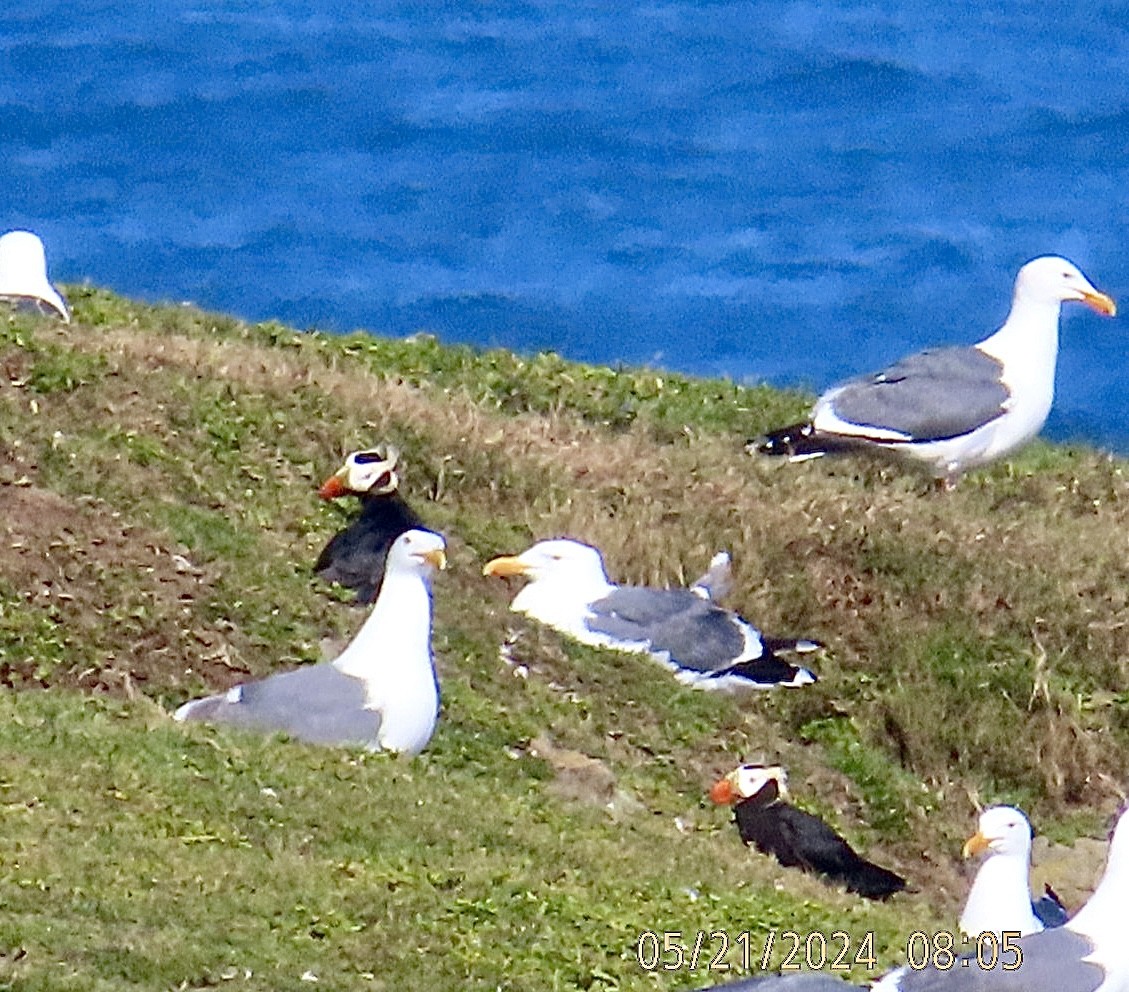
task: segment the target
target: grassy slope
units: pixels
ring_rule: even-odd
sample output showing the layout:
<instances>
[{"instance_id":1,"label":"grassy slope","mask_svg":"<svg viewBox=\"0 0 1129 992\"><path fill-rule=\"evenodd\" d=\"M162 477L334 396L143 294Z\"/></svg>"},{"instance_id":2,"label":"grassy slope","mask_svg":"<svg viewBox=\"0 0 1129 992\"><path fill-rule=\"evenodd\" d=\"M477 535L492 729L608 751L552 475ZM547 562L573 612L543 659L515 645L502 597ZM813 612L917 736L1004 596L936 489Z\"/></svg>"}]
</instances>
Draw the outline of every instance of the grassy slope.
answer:
<instances>
[{"instance_id":1,"label":"grassy slope","mask_svg":"<svg viewBox=\"0 0 1129 992\"><path fill-rule=\"evenodd\" d=\"M1117 804L1129 749L1126 719L1126 485L1120 460L1040 444L942 497L918 479L872 464L767 465L741 454L742 439L803 410L804 397L705 381L408 341L306 334L74 289L74 327L16 318L0 328L0 671L15 689L0 700L4 826L0 834L0 982L31 989L309 988L305 973L331 988L418 988L453 989L681 989L709 983L705 971L644 974L634 956L639 931L749 930L758 949L767 929L875 931L880 966L900 962L909 931L951 929L966 882L956 858L977 800L1021 802L1042 829L1063 840L1096 830ZM319 638L348 634L362 618L310 583L309 562L345 517L311 491L345 452L385 438L403 450L406 495L450 540L452 569L437 580L435 642L446 708L430 749L411 763L174 726L162 711L201 689L319 657ZM563 532L600 544L617 579L672 584L696 575L720 545L734 551L737 585L731 601L773 633L815 635L831 646L812 689L727 698L683 691L646 661L578 648L507 613L509 590L478 575L487 558ZM920 890L875 907L744 851L725 813L702 801L711 780L741 759L779 759L789 767L797 801L831 819L857 844L905 873ZM599 758L638 803L614 818L597 802L566 796L530 741L548 730L556 744ZM527 678L499 656L506 637Z\"/></svg>"}]
</instances>

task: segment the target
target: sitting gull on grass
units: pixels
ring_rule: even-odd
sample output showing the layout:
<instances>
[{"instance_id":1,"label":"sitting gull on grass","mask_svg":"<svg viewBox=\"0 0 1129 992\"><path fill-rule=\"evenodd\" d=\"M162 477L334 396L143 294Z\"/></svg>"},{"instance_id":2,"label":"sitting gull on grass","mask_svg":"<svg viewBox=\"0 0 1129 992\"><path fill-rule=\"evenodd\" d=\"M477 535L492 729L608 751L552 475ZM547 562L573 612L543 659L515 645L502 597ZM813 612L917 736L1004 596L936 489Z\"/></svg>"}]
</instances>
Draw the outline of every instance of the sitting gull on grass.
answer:
<instances>
[{"instance_id":1,"label":"sitting gull on grass","mask_svg":"<svg viewBox=\"0 0 1129 992\"><path fill-rule=\"evenodd\" d=\"M778 685L796 687L817 681L811 671L779 659L774 651L815 651L821 645L806 639L768 639L740 615L717 605L710 597L728 584L728 556L716 555L709 571L689 589L662 589L614 585L608 578L598 549L567 538L539 542L518 556L497 557L485 566L484 575L522 576L531 580L512 601L511 607L586 644L637 653L645 653L667 665L684 684L704 689L767 688Z\"/></svg>"},{"instance_id":2,"label":"sitting gull on grass","mask_svg":"<svg viewBox=\"0 0 1129 992\"><path fill-rule=\"evenodd\" d=\"M228 724L260 731L278 731L307 742L330 745L353 745L414 755L422 751L432 736L438 718L439 694L431 651L431 603L428 579L431 569L445 567L444 541L438 534L412 529L398 537L389 551L384 584L373 608L354 639L336 659L235 686L225 693L186 703L173 714L177 720Z\"/></svg>"}]
</instances>

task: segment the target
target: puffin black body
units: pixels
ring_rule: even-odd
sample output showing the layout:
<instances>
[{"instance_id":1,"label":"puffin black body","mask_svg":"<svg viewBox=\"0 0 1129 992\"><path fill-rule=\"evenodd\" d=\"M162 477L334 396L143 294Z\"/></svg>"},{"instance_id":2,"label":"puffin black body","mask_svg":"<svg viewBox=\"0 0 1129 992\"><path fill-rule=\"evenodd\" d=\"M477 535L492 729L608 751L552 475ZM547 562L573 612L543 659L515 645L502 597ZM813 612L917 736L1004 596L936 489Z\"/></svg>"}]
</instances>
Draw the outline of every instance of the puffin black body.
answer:
<instances>
[{"instance_id":1,"label":"puffin black body","mask_svg":"<svg viewBox=\"0 0 1129 992\"><path fill-rule=\"evenodd\" d=\"M869 899L885 899L904 888L906 883L902 877L861 857L820 818L786 803L786 776L783 769L775 766L744 765L715 784L709 795L715 802L732 804L739 833L744 843L753 845L762 853L772 855L785 867L797 867L845 885L848 890Z\"/></svg>"},{"instance_id":2,"label":"puffin black body","mask_svg":"<svg viewBox=\"0 0 1129 992\"><path fill-rule=\"evenodd\" d=\"M319 496L329 500L352 494L361 501L361 512L347 527L336 534L321 551L314 566L314 574L328 582L335 582L356 592L354 605L364 605L374 602L382 585L388 551L395 540L406 531L426 528L425 524L400 496L395 466L398 454L395 448L389 446L351 453L342 467L320 487Z\"/></svg>"}]
</instances>

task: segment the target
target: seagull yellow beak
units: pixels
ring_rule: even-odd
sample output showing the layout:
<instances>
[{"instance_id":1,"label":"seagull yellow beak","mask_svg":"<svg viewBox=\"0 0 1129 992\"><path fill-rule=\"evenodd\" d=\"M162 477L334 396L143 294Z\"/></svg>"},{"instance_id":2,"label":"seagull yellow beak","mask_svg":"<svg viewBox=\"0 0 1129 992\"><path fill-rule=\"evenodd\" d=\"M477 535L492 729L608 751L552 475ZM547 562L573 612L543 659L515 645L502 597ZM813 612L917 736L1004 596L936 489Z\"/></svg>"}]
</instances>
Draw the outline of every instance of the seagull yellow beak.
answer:
<instances>
[{"instance_id":1,"label":"seagull yellow beak","mask_svg":"<svg viewBox=\"0 0 1129 992\"><path fill-rule=\"evenodd\" d=\"M506 577L526 574L527 569L518 556L501 556L490 561L483 567L483 575L490 576L499 576Z\"/></svg>"},{"instance_id":2,"label":"seagull yellow beak","mask_svg":"<svg viewBox=\"0 0 1129 992\"><path fill-rule=\"evenodd\" d=\"M445 551L441 548L436 548L421 553L420 557L425 561L438 570L445 569L447 562Z\"/></svg>"},{"instance_id":3,"label":"seagull yellow beak","mask_svg":"<svg viewBox=\"0 0 1129 992\"><path fill-rule=\"evenodd\" d=\"M962 849L962 857L967 858L975 854L981 853L988 849L991 840L979 831L966 841Z\"/></svg>"},{"instance_id":4,"label":"seagull yellow beak","mask_svg":"<svg viewBox=\"0 0 1129 992\"><path fill-rule=\"evenodd\" d=\"M1082 301L1097 312L1110 317L1116 316L1117 308L1114 300L1109 296L1103 293L1096 291L1092 293L1087 292L1083 294Z\"/></svg>"}]
</instances>

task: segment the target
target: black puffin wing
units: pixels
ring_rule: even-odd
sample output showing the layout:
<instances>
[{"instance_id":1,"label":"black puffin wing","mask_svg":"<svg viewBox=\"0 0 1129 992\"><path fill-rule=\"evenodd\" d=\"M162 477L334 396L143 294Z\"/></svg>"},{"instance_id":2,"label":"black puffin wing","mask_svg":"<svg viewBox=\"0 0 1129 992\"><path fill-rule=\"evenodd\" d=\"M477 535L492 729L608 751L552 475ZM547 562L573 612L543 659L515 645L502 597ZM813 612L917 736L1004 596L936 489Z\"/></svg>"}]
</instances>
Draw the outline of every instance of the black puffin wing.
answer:
<instances>
[{"instance_id":1,"label":"black puffin wing","mask_svg":"<svg viewBox=\"0 0 1129 992\"><path fill-rule=\"evenodd\" d=\"M319 576L329 568L340 554L345 540L346 530L342 530L333 536L322 549L315 563L313 570Z\"/></svg>"},{"instance_id":2,"label":"black puffin wing","mask_svg":"<svg viewBox=\"0 0 1129 992\"><path fill-rule=\"evenodd\" d=\"M813 871L839 877L856 867L859 861L858 855L832 828L819 817L787 804L780 804L783 808L781 818L782 832L786 833L798 862Z\"/></svg>"},{"instance_id":3,"label":"black puffin wing","mask_svg":"<svg viewBox=\"0 0 1129 992\"><path fill-rule=\"evenodd\" d=\"M784 867L803 867L802 863L797 859L787 830L781 828L781 824L778 818L779 805L759 806L752 802L739 803L735 808L735 817L742 840L747 844L751 844L761 853L775 857Z\"/></svg>"}]
</instances>

